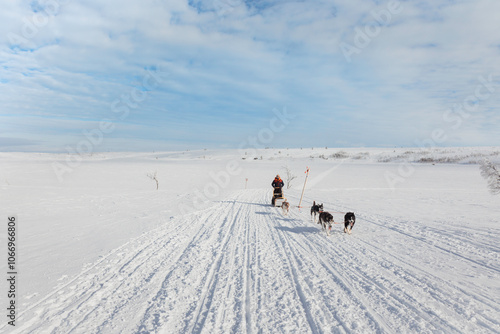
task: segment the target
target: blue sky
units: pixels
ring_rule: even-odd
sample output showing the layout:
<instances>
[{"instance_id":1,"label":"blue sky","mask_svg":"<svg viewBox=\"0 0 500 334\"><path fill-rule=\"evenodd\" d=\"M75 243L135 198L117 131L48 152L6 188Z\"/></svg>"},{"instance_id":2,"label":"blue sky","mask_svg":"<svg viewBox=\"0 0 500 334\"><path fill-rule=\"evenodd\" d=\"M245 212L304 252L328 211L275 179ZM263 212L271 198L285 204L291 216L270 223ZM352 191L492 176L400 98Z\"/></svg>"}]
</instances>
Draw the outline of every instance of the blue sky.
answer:
<instances>
[{"instance_id":1,"label":"blue sky","mask_svg":"<svg viewBox=\"0 0 500 334\"><path fill-rule=\"evenodd\" d=\"M30 1L10 0L0 4L0 151L88 151L159 150L209 148L234 148L251 145L266 147L324 147L479 146L500 145L500 22L497 18L500 2L491 0L457 1L333 1L149 0L91 1L61 0ZM276 110L289 116L286 123L279 123ZM99 125L104 123L110 126L105 133Z\"/></svg>"}]
</instances>

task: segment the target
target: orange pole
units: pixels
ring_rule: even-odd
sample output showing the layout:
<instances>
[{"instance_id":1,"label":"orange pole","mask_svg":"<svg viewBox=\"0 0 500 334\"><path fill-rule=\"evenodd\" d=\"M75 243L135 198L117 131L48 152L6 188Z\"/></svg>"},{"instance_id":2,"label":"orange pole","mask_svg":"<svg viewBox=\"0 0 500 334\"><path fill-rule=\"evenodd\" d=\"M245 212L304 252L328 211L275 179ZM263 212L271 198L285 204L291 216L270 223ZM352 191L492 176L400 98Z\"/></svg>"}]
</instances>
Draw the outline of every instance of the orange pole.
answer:
<instances>
[{"instance_id":1,"label":"orange pole","mask_svg":"<svg viewBox=\"0 0 500 334\"><path fill-rule=\"evenodd\" d=\"M304 184L301 196L299 203L298 208L301 208L301 204L303 197L307 181L309 173L309 167L305 167L307 168L305 173L306 173L305 181Z\"/></svg>"}]
</instances>

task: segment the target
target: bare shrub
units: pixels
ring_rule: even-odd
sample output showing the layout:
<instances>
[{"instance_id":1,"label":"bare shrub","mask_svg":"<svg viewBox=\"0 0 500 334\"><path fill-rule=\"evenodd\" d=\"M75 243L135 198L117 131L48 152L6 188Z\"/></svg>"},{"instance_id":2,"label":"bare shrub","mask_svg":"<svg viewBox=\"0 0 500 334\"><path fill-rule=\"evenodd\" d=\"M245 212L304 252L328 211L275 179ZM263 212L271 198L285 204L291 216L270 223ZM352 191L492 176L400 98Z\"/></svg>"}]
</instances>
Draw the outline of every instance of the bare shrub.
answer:
<instances>
[{"instance_id":1,"label":"bare shrub","mask_svg":"<svg viewBox=\"0 0 500 334\"><path fill-rule=\"evenodd\" d=\"M487 180L489 189L492 194L500 194L500 170L499 166L496 166L488 160L484 159L486 160L481 161L480 164L481 175Z\"/></svg>"},{"instance_id":2,"label":"bare shrub","mask_svg":"<svg viewBox=\"0 0 500 334\"><path fill-rule=\"evenodd\" d=\"M149 173L148 172L147 177L155 181L156 183L156 190L158 190L159 186L159 182L157 177L157 173L156 171L153 173Z\"/></svg>"},{"instance_id":3,"label":"bare shrub","mask_svg":"<svg viewBox=\"0 0 500 334\"><path fill-rule=\"evenodd\" d=\"M330 157L336 159L344 159L349 157L348 153L344 151L338 151L338 152L331 154Z\"/></svg>"},{"instance_id":4,"label":"bare shrub","mask_svg":"<svg viewBox=\"0 0 500 334\"><path fill-rule=\"evenodd\" d=\"M286 185L287 189L289 189L291 188L291 184L293 180L297 178L297 176L293 175L293 174L288 166L289 165L286 165L282 167L285 171L286 179Z\"/></svg>"},{"instance_id":5,"label":"bare shrub","mask_svg":"<svg viewBox=\"0 0 500 334\"><path fill-rule=\"evenodd\" d=\"M352 157L352 159L359 160L363 159L367 159L369 157L369 153L367 152L363 152L359 153Z\"/></svg>"}]
</instances>

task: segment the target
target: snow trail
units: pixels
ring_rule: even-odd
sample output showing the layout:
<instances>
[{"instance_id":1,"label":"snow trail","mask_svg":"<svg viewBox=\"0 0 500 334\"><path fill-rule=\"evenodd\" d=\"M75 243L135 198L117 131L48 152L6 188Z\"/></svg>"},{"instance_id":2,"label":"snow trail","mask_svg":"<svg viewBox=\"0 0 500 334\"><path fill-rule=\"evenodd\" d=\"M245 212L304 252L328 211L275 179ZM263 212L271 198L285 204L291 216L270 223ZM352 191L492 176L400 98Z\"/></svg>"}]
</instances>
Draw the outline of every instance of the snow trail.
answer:
<instances>
[{"instance_id":1,"label":"snow trail","mask_svg":"<svg viewBox=\"0 0 500 334\"><path fill-rule=\"evenodd\" d=\"M262 333L278 332L305 333L377 333L466 332L483 333L500 332L500 303L493 282L499 279L498 246L485 232L473 236L469 231L447 224L445 228L414 224L412 230L397 220L370 213L360 214L352 235L343 234L343 225L335 225L329 238L319 225L310 221L309 210L293 208L288 216L283 216L280 209L269 206L271 191L259 189L236 192L224 201L216 202L208 209L172 219L156 229L128 242L84 270L77 277L24 312L15 333ZM465 278L478 272L487 284L482 289L469 290L476 277ZM453 279L454 262L471 270L459 279ZM432 257L436 251L447 263L434 263ZM419 256L405 252L409 243Z\"/></svg>"}]
</instances>

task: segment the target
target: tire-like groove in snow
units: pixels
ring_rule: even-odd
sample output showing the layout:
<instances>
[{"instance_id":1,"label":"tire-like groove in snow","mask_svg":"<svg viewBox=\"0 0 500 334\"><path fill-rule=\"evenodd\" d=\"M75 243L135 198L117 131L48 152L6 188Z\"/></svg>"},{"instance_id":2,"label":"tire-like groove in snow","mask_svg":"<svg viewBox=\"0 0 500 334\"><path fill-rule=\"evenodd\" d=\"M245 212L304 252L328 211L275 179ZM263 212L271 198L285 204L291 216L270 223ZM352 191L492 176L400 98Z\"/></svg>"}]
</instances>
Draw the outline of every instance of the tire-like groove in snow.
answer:
<instances>
[{"instance_id":1,"label":"tire-like groove in snow","mask_svg":"<svg viewBox=\"0 0 500 334\"><path fill-rule=\"evenodd\" d=\"M311 223L308 209L301 212L293 208L285 218L280 209L269 206L271 191L258 189L235 192L226 201L214 202L210 208L172 219L156 229L130 241L83 270L80 274L23 312L20 324L15 333L115 333L119 332L152 333L264 333L272 332L321 333L462 332L488 333L500 331L498 299L480 292L490 290L478 288L469 293L466 283L456 281L447 282L444 274L434 273L420 261L415 263L406 255L393 253L383 240L377 240L375 233L386 235L402 250L406 242L430 250L451 261L464 261L478 267L480 272L496 277L495 262L482 263L482 238L472 239L470 249L476 254L468 261L461 257L467 249L450 252L446 249L465 239L463 235L457 238L433 229L415 228L414 232L393 218L382 217L389 226L367 214L360 214L353 235L347 235L335 230L328 238L318 224ZM496 249L487 238L485 252ZM373 229L374 235L360 233L366 228ZM442 263L447 270L453 264Z\"/></svg>"}]
</instances>

